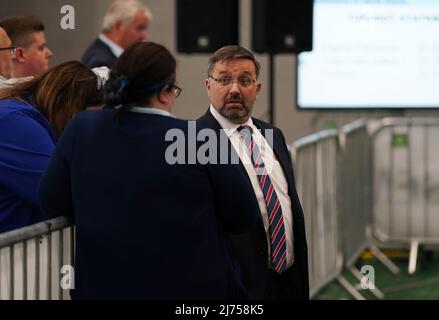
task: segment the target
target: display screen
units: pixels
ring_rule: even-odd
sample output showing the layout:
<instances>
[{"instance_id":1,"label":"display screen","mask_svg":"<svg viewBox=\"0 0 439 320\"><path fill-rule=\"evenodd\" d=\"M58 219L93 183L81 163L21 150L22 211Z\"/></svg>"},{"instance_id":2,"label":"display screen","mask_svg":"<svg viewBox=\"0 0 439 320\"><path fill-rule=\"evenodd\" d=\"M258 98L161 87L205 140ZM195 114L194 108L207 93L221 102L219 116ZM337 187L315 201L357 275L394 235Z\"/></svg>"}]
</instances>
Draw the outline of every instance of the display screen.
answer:
<instances>
[{"instance_id":1,"label":"display screen","mask_svg":"<svg viewBox=\"0 0 439 320\"><path fill-rule=\"evenodd\" d=\"M297 106L302 109L387 108L439 108L439 0L314 0L313 51L300 53L298 57Z\"/></svg>"}]
</instances>

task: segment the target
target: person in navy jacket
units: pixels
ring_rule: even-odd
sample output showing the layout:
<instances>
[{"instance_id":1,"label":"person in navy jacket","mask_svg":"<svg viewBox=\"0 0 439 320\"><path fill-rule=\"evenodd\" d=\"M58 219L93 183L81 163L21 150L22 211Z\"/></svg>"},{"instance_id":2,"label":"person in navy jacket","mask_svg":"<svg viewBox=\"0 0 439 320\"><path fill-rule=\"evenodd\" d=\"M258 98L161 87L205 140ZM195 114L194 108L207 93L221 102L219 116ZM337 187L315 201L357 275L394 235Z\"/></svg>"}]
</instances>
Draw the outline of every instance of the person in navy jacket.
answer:
<instances>
[{"instance_id":1,"label":"person in navy jacket","mask_svg":"<svg viewBox=\"0 0 439 320\"><path fill-rule=\"evenodd\" d=\"M75 288L71 293L72 299L237 299L246 298L239 269L230 250L227 234L238 234L252 228L257 218L257 204L251 195L251 186L245 179L238 164L228 164L189 162L190 122L177 119L172 115L172 107L181 90L176 84L176 61L166 48L154 43L140 42L127 49L113 66L107 90L107 108L96 112L85 111L77 115L62 135L40 185L39 197L42 208L50 215L60 214L74 217L76 229ZM170 138L180 134L187 139L175 148L178 140ZM176 160L174 153L182 150L186 155Z\"/></svg>"}]
</instances>

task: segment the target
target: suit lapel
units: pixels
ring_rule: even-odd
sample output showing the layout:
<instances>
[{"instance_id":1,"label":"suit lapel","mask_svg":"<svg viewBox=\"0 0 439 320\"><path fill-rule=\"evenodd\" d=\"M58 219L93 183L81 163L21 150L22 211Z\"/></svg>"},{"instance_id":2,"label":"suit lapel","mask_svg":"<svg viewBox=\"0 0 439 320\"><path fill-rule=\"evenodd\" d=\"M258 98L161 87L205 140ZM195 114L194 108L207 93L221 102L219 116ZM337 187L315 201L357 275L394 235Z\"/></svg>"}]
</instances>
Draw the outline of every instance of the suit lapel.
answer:
<instances>
[{"instance_id":1,"label":"suit lapel","mask_svg":"<svg viewBox=\"0 0 439 320\"><path fill-rule=\"evenodd\" d=\"M274 128L265 126L264 124L256 119L252 118L253 122L257 128L261 130L262 135L266 138L266 129L270 129L273 130L273 141L271 146L276 157L280 164L286 178L288 186L288 193L291 194L291 183L292 185L291 176L291 166L287 152L289 152L285 148L282 142L282 139Z\"/></svg>"},{"instance_id":2,"label":"suit lapel","mask_svg":"<svg viewBox=\"0 0 439 320\"><path fill-rule=\"evenodd\" d=\"M282 142L282 138L280 137L278 132L272 127L267 127L264 123L259 121L258 119L252 118L253 122L258 129L260 129L263 136L266 137L266 129L273 129L273 145L271 146L281 166L287 181L289 194L291 195L292 185L292 173L291 164L287 152L288 152ZM218 122L213 116L209 110L199 119L202 124L209 128L216 130L219 138L220 132L222 128ZM242 170L247 173L244 166L239 159L239 164ZM228 140L228 148L234 148L231 144L230 140ZM246 173L246 175L250 182L250 179Z\"/></svg>"},{"instance_id":3,"label":"suit lapel","mask_svg":"<svg viewBox=\"0 0 439 320\"><path fill-rule=\"evenodd\" d=\"M198 120L202 125L215 130L217 134L218 141L220 141L220 137L222 128L218 121L214 118L210 111L208 110L203 116L198 119ZM249 183L251 183L251 181L240 158L238 157L239 161L239 165L242 170L246 173L245 175L248 179ZM228 152L234 150L229 138L227 136L227 144ZM231 158L229 155L228 159L230 162ZM218 151L223 152L223 149Z\"/></svg>"}]
</instances>

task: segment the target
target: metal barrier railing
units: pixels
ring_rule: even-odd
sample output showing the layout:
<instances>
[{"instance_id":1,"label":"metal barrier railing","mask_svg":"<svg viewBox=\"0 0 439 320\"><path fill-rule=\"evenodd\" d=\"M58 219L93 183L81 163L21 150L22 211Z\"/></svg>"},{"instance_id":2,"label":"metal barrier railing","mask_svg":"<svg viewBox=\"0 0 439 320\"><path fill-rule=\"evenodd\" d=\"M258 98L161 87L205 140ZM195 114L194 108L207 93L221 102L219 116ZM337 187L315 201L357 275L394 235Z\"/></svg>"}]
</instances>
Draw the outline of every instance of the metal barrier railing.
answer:
<instances>
[{"instance_id":1,"label":"metal barrier railing","mask_svg":"<svg viewBox=\"0 0 439 320\"><path fill-rule=\"evenodd\" d=\"M327 130L301 139L294 143L291 152L295 168L297 189L304 210L309 252L310 295L314 296L319 290L341 275L343 264L339 228L339 223L337 198L338 152L338 135L337 130Z\"/></svg>"},{"instance_id":2,"label":"metal barrier railing","mask_svg":"<svg viewBox=\"0 0 439 320\"><path fill-rule=\"evenodd\" d=\"M417 247L419 243L439 243L439 151L434 137L439 135L439 120L429 119L388 118L380 121L359 121L345 126L340 130L328 130L300 139L290 147L296 176L297 189L304 211L309 253L310 293L312 298L321 289L335 279L357 299L365 299L342 275L343 267L349 268L358 279L362 275L353 267L365 248L369 248L394 274L400 270L373 244L373 236L381 241L403 244L412 243L409 267L410 273L415 271ZM68 290L62 290L60 283L60 270L63 265L73 265L74 253L74 227L69 219L63 217L0 235L0 299L69 299ZM384 298L377 288L373 293L379 298Z\"/></svg>"},{"instance_id":3,"label":"metal barrier railing","mask_svg":"<svg viewBox=\"0 0 439 320\"><path fill-rule=\"evenodd\" d=\"M355 264L361 256L364 250L368 249L395 274L400 270L373 244L371 232L372 224L371 210L372 206L372 199L371 148L367 121L363 120L359 120L344 126L340 130L339 136L341 169L339 178L340 184L340 196L339 200L341 211L341 229L344 264L347 269L360 281L362 281L363 275L357 268ZM369 289L379 299L383 299L384 295L375 285ZM347 288L356 298L363 299L363 296L352 288Z\"/></svg>"},{"instance_id":4,"label":"metal barrier railing","mask_svg":"<svg viewBox=\"0 0 439 320\"><path fill-rule=\"evenodd\" d=\"M436 140L439 135L439 119L431 118L387 118L374 122L371 137L373 145L373 221L373 235L382 242L388 243L411 244L409 267L409 273L415 272L417 251L419 243L430 244L439 244L439 176L439 147Z\"/></svg>"},{"instance_id":5,"label":"metal barrier railing","mask_svg":"<svg viewBox=\"0 0 439 320\"><path fill-rule=\"evenodd\" d=\"M342 236L342 240L345 265L349 268L356 262L363 252L369 245L369 240L367 234L367 227L371 225L371 167L370 163L371 157L367 123L364 119L341 127L339 139L341 149L340 158L341 162L340 179L340 197Z\"/></svg>"},{"instance_id":6,"label":"metal barrier railing","mask_svg":"<svg viewBox=\"0 0 439 320\"><path fill-rule=\"evenodd\" d=\"M0 300L36 300L69 299L68 290L63 290L60 285L61 277L61 268L65 265L73 266L74 254L74 228L70 219L64 217L60 217L23 228L0 234Z\"/></svg>"},{"instance_id":7,"label":"metal barrier railing","mask_svg":"<svg viewBox=\"0 0 439 320\"><path fill-rule=\"evenodd\" d=\"M296 182L299 195L304 210L309 252L310 288L311 297L315 296L320 290L335 279L353 296L357 299L365 299L354 286L349 283L342 275L343 267L347 267L360 282L363 275L353 266L365 249L369 248L392 272L397 273L399 269L373 245L371 237L371 152L367 121L361 120L343 127L341 130L327 130L304 138L294 143L291 151L296 173ZM370 290L379 299L385 298L382 293L376 286Z\"/></svg>"}]
</instances>

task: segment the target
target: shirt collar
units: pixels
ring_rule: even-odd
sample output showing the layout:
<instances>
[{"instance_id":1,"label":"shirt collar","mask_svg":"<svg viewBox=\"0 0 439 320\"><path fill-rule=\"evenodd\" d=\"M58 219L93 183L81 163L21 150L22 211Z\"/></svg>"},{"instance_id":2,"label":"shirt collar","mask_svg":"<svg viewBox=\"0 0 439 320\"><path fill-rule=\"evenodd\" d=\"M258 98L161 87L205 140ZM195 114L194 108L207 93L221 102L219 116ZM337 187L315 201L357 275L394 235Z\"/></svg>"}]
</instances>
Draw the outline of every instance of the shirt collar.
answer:
<instances>
[{"instance_id":1,"label":"shirt collar","mask_svg":"<svg viewBox=\"0 0 439 320\"><path fill-rule=\"evenodd\" d=\"M176 118L173 114L165 110L151 107L138 107L134 106L130 108L129 111L137 113L149 114L165 116L169 117Z\"/></svg>"},{"instance_id":2,"label":"shirt collar","mask_svg":"<svg viewBox=\"0 0 439 320\"><path fill-rule=\"evenodd\" d=\"M224 130L228 137L230 137L240 126L244 125L248 125L254 129L256 129L254 125L251 116L245 123L241 124L236 124L232 122L228 119L223 116L211 105L210 106L210 111L213 116L219 123Z\"/></svg>"},{"instance_id":3,"label":"shirt collar","mask_svg":"<svg viewBox=\"0 0 439 320\"><path fill-rule=\"evenodd\" d=\"M33 79L33 77L32 77L14 78L7 79L3 77L0 74L0 82L2 87L11 86L15 85L19 83L25 82Z\"/></svg>"},{"instance_id":4,"label":"shirt collar","mask_svg":"<svg viewBox=\"0 0 439 320\"><path fill-rule=\"evenodd\" d=\"M124 49L111 40L103 34L100 34L99 37L100 40L106 44L117 58L123 53Z\"/></svg>"}]
</instances>

